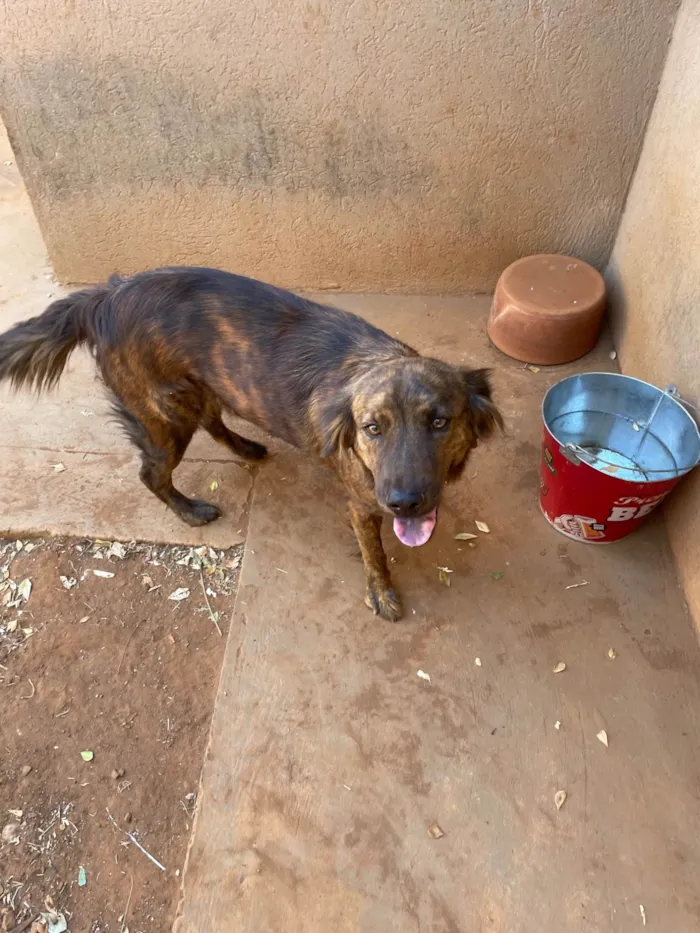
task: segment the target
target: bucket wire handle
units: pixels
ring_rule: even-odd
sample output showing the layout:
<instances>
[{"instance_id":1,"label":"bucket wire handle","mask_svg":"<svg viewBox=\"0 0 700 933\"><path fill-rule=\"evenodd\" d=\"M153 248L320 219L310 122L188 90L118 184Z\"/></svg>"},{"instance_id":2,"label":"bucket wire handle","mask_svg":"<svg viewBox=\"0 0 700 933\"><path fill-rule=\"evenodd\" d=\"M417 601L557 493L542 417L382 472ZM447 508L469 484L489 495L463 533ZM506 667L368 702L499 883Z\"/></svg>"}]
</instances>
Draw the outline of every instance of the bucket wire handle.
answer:
<instances>
[{"instance_id":1,"label":"bucket wire handle","mask_svg":"<svg viewBox=\"0 0 700 933\"><path fill-rule=\"evenodd\" d=\"M617 469L619 465L607 460L572 442L560 445L559 451L571 464L578 466L583 462L592 465L597 462ZM650 417L644 426L644 431L637 446L634 457L637 457L647 436L653 421L665 396L670 397L685 407L689 407L700 414L700 408L682 397L677 387L673 384L668 384L658 398ZM639 470L644 474L669 473L667 469L653 469ZM691 470L698 464L696 463L684 468L678 468L674 471L676 475L681 475ZM696 417L691 415L694 424L700 436L700 430ZM641 423L635 422L639 428L643 427Z\"/></svg>"},{"instance_id":2,"label":"bucket wire handle","mask_svg":"<svg viewBox=\"0 0 700 933\"><path fill-rule=\"evenodd\" d=\"M647 437L652 424L665 397L669 396L675 399L679 398L678 388L674 385L669 383L664 389L657 399L651 414L647 420L635 451L632 457L633 462L636 462ZM638 430L640 425L635 421L634 425Z\"/></svg>"}]
</instances>

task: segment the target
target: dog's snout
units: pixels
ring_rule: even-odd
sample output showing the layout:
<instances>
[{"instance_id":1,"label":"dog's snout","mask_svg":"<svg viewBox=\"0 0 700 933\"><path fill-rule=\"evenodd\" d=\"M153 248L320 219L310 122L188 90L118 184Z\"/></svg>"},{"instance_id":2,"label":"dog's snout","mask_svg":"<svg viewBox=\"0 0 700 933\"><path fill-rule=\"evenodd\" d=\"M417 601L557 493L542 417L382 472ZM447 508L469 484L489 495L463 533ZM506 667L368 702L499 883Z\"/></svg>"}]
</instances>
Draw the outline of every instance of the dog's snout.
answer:
<instances>
[{"instance_id":1,"label":"dog's snout","mask_svg":"<svg viewBox=\"0 0 700 933\"><path fill-rule=\"evenodd\" d=\"M423 497L420 492L413 490L401 490L395 489L391 493L387 501L387 505L397 516L408 517L418 514L421 508L423 501Z\"/></svg>"}]
</instances>

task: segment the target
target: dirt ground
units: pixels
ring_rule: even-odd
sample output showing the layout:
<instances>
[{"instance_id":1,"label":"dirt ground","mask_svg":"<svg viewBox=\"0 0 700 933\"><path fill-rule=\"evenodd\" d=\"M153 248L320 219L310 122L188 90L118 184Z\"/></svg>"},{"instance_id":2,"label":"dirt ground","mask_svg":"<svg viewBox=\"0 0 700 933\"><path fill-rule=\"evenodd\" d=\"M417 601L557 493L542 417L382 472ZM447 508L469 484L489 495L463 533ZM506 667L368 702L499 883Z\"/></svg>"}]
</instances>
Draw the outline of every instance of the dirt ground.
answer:
<instances>
[{"instance_id":1,"label":"dirt ground","mask_svg":"<svg viewBox=\"0 0 700 933\"><path fill-rule=\"evenodd\" d=\"M0 821L0 929L82 933L145 933L170 929L180 891L180 879L190 835L200 775L237 582L242 549L220 550L53 539L0 541ZM163 871L139 848L139 844L167 870Z\"/></svg>"}]
</instances>

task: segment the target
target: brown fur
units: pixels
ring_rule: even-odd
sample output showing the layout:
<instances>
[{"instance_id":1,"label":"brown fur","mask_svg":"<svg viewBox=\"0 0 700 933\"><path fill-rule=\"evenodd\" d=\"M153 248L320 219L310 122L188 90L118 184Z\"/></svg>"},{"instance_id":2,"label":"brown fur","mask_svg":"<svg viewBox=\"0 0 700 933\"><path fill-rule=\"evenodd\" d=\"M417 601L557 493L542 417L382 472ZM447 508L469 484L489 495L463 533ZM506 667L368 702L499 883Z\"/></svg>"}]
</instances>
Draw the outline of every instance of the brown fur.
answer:
<instances>
[{"instance_id":1,"label":"brown fur","mask_svg":"<svg viewBox=\"0 0 700 933\"><path fill-rule=\"evenodd\" d=\"M107 285L81 291L53 303L40 317L18 324L0 337L0 378L39 389L55 385L73 348L81 342L90 346L124 429L142 453L141 478L145 485L187 523L200 526L220 516L219 508L204 501L188 499L173 486L172 476L197 428L202 427L237 456L253 462L265 457L266 447L232 432L223 422L224 409L323 459L336 471L348 494L351 518L366 568L366 604L385 619L396 620L401 614L400 601L393 588L380 536L381 516L386 513L408 518L424 515L439 505L443 485L460 477L472 448L503 422L492 399L486 370L468 371L425 357L358 317L252 280L211 269L172 268L143 273L128 279L114 277Z\"/></svg>"}]
</instances>

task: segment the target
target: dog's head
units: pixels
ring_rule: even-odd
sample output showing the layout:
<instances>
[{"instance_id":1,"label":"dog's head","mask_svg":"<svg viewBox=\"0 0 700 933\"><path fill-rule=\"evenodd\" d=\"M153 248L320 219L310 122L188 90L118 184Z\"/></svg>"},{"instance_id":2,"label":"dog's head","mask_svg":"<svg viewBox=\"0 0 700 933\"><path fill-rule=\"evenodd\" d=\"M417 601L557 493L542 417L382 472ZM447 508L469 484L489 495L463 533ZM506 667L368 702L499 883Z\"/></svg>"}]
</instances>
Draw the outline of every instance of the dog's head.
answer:
<instances>
[{"instance_id":1,"label":"dog's head","mask_svg":"<svg viewBox=\"0 0 700 933\"><path fill-rule=\"evenodd\" d=\"M430 358L404 357L375 365L325 399L320 409L321 453L326 457L343 450L351 450L371 477L377 502L384 511L394 516L394 530L401 541L410 546L422 545L432 534L444 483L460 477L468 457L480 439L488 437L502 424L502 418L492 399L487 370L465 370Z\"/></svg>"}]
</instances>

